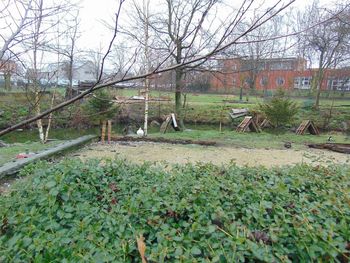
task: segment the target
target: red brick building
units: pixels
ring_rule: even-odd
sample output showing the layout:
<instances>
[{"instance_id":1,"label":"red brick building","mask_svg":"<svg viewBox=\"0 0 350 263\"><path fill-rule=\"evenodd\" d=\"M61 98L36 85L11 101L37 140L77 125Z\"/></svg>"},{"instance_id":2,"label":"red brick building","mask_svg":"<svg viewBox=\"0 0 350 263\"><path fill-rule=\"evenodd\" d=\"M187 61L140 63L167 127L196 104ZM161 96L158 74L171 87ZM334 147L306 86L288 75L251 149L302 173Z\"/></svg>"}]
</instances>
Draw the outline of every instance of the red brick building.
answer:
<instances>
[{"instance_id":1,"label":"red brick building","mask_svg":"<svg viewBox=\"0 0 350 263\"><path fill-rule=\"evenodd\" d=\"M214 61L215 69L210 78L210 83L211 91L220 92L228 92L234 89L243 87L244 89L253 88L257 90L274 90L280 88L289 90L296 89L304 89L306 90L311 88L312 80L318 69L308 69L306 60L302 58L277 58L269 59L251 60L244 58L216 58ZM342 69L330 69L325 71L325 76L321 88L324 90L337 90L350 91L350 68L344 68Z\"/></svg>"}]
</instances>

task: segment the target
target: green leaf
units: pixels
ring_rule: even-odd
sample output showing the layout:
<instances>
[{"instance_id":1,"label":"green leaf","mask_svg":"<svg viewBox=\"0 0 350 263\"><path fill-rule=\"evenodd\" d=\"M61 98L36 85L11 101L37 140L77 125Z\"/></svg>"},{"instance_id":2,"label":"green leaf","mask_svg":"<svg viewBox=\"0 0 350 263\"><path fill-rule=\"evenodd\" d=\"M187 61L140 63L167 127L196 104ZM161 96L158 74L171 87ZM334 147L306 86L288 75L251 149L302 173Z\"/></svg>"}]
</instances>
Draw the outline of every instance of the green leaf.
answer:
<instances>
[{"instance_id":1,"label":"green leaf","mask_svg":"<svg viewBox=\"0 0 350 263\"><path fill-rule=\"evenodd\" d=\"M52 187L56 186L56 182L54 181L50 181L48 182L47 182L45 186L48 188L52 188Z\"/></svg>"},{"instance_id":2,"label":"green leaf","mask_svg":"<svg viewBox=\"0 0 350 263\"><path fill-rule=\"evenodd\" d=\"M201 251L197 246L193 246L195 247L192 247L191 252L192 254L197 256L200 255L201 255Z\"/></svg>"}]
</instances>

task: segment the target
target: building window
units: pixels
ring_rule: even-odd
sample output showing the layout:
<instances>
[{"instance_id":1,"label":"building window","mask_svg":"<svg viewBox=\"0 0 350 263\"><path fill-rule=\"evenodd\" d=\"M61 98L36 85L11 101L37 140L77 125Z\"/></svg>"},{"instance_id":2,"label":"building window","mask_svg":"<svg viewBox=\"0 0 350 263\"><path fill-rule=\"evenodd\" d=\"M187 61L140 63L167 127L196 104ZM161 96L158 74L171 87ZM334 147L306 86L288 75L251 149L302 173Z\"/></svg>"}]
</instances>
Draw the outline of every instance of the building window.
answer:
<instances>
[{"instance_id":1,"label":"building window","mask_svg":"<svg viewBox=\"0 0 350 263\"><path fill-rule=\"evenodd\" d=\"M270 69L273 70L292 70L293 66L292 68L292 63L290 62L274 62L270 64Z\"/></svg>"},{"instance_id":2,"label":"building window","mask_svg":"<svg viewBox=\"0 0 350 263\"><path fill-rule=\"evenodd\" d=\"M332 80L328 80L328 86L330 90L334 90L349 91L350 89L350 80L348 79L330 79Z\"/></svg>"},{"instance_id":3,"label":"building window","mask_svg":"<svg viewBox=\"0 0 350 263\"><path fill-rule=\"evenodd\" d=\"M260 85L262 86L266 86L268 83L268 77L266 76L262 76L262 78L260 80Z\"/></svg>"},{"instance_id":4,"label":"building window","mask_svg":"<svg viewBox=\"0 0 350 263\"><path fill-rule=\"evenodd\" d=\"M237 65L235 64L232 65L232 70L235 71L237 70Z\"/></svg>"},{"instance_id":5,"label":"building window","mask_svg":"<svg viewBox=\"0 0 350 263\"><path fill-rule=\"evenodd\" d=\"M310 89L311 87L311 85L312 77L298 77L294 79L294 88L299 89Z\"/></svg>"},{"instance_id":6,"label":"building window","mask_svg":"<svg viewBox=\"0 0 350 263\"><path fill-rule=\"evenodd\" d=\"M283 86L285 82L284 78L282 77L278 77L277 79L276 77L276 82L277 86Z\"/></svg>"},{"instance_id":7,"label":"building window","mask_svg":"<svg viewBox=\"0 0 350 263\"><path fill-rule=\"evenodd\" d=\"M236 83L236 78L233 78L232 83L234 88L236 86L237 82Z\"/></svg>"}]
</instances>

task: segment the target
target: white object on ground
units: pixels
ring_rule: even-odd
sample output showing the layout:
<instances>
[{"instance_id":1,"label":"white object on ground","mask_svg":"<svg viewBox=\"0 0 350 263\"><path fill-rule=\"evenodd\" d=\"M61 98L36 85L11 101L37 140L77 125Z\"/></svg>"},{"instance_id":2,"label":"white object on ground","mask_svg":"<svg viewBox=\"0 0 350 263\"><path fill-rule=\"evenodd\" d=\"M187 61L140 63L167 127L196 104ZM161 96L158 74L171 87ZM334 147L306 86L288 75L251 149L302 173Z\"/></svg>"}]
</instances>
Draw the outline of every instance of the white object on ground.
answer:
<instances>
[{"instance_id":1,"label":"white object on ground","mask_svg":"<svg viewBox=\"0 0 350 263\"><path fill-rule=\"evenodd\" d=\"M144 136L144 132L141 127L140 127L137 132L137 135L140 137Z\"/></svg>"}]
</instances>

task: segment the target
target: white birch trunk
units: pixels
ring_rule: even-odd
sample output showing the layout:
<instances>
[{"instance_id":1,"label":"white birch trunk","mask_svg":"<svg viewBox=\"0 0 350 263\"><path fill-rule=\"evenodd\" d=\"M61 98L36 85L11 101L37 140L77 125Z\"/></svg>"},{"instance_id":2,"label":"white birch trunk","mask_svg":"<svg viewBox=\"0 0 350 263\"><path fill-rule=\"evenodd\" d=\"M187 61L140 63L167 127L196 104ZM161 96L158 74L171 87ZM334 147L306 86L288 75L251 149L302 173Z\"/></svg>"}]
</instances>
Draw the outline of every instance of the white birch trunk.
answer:
<instances>
[{"instance_id":1,"label":"white birch trunk","mask_svg":"<svg viewBox=\"0 0 350 263\"><path fill-rule=\"evenodd\" d=\"M143 20L145 24L144 25L145 48L144 53L145 56L146 70L147 73L151 70L149 48L149 0L143 0L143 14L144 18ZM145 80L145 100L144 121L144 136L147 136L148 132L148 119L149 99L149 93L150 81L148 77Z\"/></svg>"}]
</instances>

